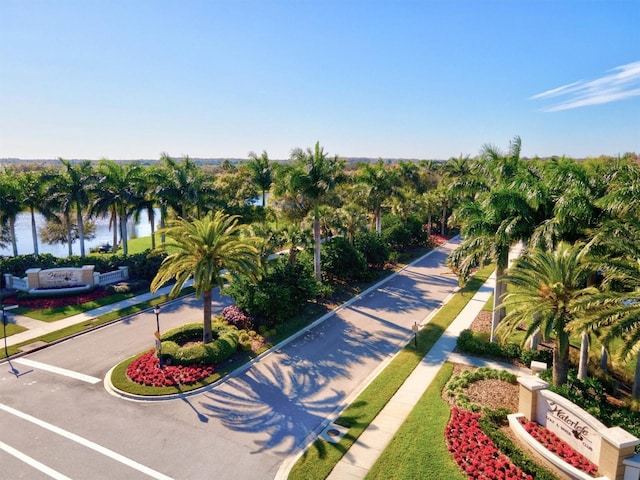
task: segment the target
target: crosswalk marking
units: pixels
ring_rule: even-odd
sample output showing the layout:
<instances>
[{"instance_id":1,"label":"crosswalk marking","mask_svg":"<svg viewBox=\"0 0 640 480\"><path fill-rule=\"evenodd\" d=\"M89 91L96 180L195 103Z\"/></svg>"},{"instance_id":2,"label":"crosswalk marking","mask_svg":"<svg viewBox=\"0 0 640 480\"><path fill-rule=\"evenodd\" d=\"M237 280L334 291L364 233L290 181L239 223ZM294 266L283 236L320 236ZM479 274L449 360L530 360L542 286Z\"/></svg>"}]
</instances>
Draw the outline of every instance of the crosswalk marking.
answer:
<instances>
[{"instance_id":1,"label":"crosswalk marking","mask_svg":"<svg viewBox=\"0 0 640 480\"><path fill-rule=\"evenodd\" d=\"M77 372L47 364L24 358L19 358L12 361L14 363L38 369L43 370L73 378L89 383L94 384L101 382L101 379Z\"/></svg>"}]
</instances>

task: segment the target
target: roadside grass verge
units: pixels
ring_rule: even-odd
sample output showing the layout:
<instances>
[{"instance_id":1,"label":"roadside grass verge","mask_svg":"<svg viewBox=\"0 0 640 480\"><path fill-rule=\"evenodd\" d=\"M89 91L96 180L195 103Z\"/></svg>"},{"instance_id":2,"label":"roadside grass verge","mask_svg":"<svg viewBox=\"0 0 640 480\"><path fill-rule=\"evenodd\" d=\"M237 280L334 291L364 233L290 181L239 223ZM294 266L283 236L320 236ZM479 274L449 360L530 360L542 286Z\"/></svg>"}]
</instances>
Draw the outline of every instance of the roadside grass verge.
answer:
<instances>
[{"instance_id":1,"label":"roadside grass verge","mask_svg":"<svg viewBox=\"0 0 640 480\"><path fill-rule=\"evenodd\" d=\"M6 329L6 336L8 337L14 334L16 334L28 330L24 327L22 327L11 323L7 323L4 329ZM4 338L4 330L0 332L0 338Z\"/></svg>"},{"instance_id":2,"label":"roadside grass verge","mask_svg":"<svg viewBox=\"0 0 640 480\"><path fill-rule=\"evenodd\" d=\"M489 265L479 271L452 297L417 335L417 349L412 339L407 345L394 359L342 413L334 423L350 428L340 442L334 444L318 438L304 453L293 467L288 478L292 480L324 480L342 457L388 402L413 370L475 294L478 289L483 285L494 269L494 265ZM418 476L413 478L431 478Z\"/></svg>"},{"instance_id":3,"label":"roadside grass verge","mask_svg":"<svg viewBox=\"0 0 640 480\"><path fill-rule=\"evenodd\" d=\"M378 479L395 479L402 480L412 478L463 480L466 478L460 471L447 448L445 440L445 430L450 418L450 406L442 399L442 392L453 371L453 364L447 362L442 367L424 394L365 478L369 480Z\"/></svg>"},{"instance_id":4,"label":"roadside grass verge","mask_svg":"<svg viewBox=\"0 0 640 480\"><path fill-rule=\"evenodd\" d=\"M132 292L130 293L117 293L91 301L76 305L72 305L61 307L56 307L39 309L20 307L13 310L17 314L27 316L27 317L46 322L53 322L107 305L131 298L141 293L139 292Z\"/></svg>"}]
</instances>

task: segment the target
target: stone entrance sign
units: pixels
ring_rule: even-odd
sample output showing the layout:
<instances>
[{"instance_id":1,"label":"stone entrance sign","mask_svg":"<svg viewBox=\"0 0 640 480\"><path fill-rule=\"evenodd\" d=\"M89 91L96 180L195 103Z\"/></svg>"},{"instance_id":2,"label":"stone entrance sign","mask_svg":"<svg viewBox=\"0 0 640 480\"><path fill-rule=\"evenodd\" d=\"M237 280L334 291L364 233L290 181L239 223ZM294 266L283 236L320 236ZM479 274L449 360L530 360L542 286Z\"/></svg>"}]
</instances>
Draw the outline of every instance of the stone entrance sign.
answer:
<instances>
[{"instance_id":1,"label":"stone entrance sign","mask_svg":"<svg viewBox=\"0 0 640 480\"><path fill-rule=\"evenodd\" d=\"M33 268L26 271L28 282L29 290L56 289L74 287L87 286L92 287L94 284L94 265L87 265L80 268L58 268L43 270L39 268Z\"/></svg>"}]
</instances>

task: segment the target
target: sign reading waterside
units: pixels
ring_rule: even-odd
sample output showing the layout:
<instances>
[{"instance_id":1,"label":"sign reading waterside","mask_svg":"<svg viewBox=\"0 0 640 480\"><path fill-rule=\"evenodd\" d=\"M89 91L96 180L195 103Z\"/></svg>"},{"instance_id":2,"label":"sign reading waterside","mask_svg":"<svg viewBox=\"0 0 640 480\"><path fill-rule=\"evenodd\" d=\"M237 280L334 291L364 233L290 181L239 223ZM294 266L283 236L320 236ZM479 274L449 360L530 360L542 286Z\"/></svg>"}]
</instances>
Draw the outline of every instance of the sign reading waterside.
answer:
<instances>
[{"instance_id":1,"label":"sign reading waterside","mask_svg":"<svg viewBox=\"0 0 640 480\"><path fill-rule=\"evenodd\" d=\"M608 428L595 418L565 398L548 390L540 390L538 397L538 402L536 412L536 421L554 433L568 444L576 451L580 453L594 463L598 465L601 443L600 432Z\"/></svg>"}]
</instances>

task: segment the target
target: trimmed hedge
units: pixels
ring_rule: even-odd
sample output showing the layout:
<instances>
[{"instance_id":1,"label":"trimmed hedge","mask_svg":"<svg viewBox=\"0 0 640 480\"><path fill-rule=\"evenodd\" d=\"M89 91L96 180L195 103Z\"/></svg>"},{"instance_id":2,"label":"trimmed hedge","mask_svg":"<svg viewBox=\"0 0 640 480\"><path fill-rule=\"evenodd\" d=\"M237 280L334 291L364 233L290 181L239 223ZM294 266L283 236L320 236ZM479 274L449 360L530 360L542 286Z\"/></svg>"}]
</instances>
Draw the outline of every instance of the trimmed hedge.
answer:
<instances>
[{"instance_id":1,"label":"trimmed hedge","mask_svg":"<svg viewBox=\"0 0 640 480\"><path fill-rule=\"evenodd\" d=\"M240 333L236 327L215 321L212 326L213 338L212 342L205 344L200 343L203 333L203 325L199 323L191 323L168 331L161 336L163 361L167 361L173 364L182 365L190 365L199 363L216 364L226 360L234 354L238 349Z\"/></svg>"},{"instance_id":2,"label":"trimmed hedge","mask_svg":"<svg viewBox=\"0 0 640 480\"><path fill-rule=\"evenodd\" d=\"M517 360L521 361L523 364L528 365L534 360L543 362L548 364L552 364L552 352L549 350L541 350L521 349L519 345L515 344L510 344L502 345L496 342L487 342L476 338L471 330L465 329L460 334L457 341L457 348L463 352L484 357L488 357L510 361Z\"/></svg>"}]
</instances>

